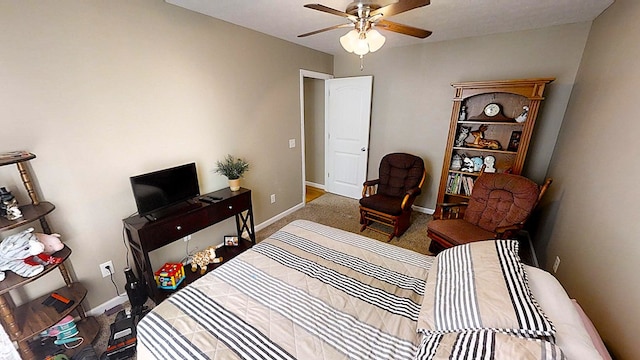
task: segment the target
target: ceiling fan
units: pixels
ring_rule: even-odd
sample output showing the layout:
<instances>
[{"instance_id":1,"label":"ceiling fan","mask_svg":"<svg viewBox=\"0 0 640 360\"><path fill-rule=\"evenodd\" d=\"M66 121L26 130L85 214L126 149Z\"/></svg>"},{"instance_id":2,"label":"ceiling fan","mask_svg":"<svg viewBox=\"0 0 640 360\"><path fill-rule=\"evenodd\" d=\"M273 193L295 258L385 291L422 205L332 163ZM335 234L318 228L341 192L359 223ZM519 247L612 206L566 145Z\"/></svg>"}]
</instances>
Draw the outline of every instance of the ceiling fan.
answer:
<instances>
[{"instance_id":1,"label":"ceiling fan","mask_svg":"<svg viewBox=\"0 0 640 360\"><path fill-rule=\"evenodd\" d=\"M348 5L344 12L319 4L306 4L304 7L344 17L350 22L346 24L341 24L299 35L297 37L304 37L339 28L353 28L348 33L340 38L340 43L346 51L355 53L361 57L370 52L374 52L381 48L386 39L376 29L384 30L421 38L425 38L433 33L429 31L389 21L385 18L431 4L429 0L402 0L383 6L367 0L359 0Z\"/></svg>"}]
</instances>

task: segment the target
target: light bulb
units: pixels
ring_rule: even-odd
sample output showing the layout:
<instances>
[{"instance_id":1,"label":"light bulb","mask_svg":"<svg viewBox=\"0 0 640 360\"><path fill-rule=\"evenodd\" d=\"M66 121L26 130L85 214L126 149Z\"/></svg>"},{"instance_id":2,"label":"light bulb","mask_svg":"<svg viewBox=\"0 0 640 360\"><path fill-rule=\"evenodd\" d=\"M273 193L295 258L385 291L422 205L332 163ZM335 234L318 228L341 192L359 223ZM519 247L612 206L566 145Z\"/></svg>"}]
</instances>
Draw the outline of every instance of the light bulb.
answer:
<instances>
[{"instance_id":1,"label":"light bulb","mask_svg":"<svg viewBox=\"0 0 640 360\"><path fill-rule=\"evenodd\" d=\"M369 51L374 52L380 49L384 44L386 40L387 39L376 30L372 29L367 32L367 38L369 46Z\"/></svg>"},{"instance_id":2,"label":"light bulb","mask_svg":"<svg viewBox=\"0 0 640 360\"><path fill-rule=\"evenodd\" d=\"M364 55L368 53L369 51L369 46L365 32L361 32L358 38L355 42L354 49L354 53L358 55Z\"/></svg>"}]
</instances>

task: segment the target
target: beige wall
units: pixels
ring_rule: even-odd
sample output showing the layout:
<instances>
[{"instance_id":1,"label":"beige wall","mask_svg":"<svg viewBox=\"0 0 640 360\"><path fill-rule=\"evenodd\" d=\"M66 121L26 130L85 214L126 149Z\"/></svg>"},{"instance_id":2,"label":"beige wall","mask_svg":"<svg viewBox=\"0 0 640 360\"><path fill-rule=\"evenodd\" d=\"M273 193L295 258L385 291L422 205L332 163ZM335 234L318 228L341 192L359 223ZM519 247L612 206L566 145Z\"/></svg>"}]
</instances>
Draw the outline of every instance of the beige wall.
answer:
<instances>
[{"instance_id":1,"label":"beige wall","mask_svg":"<svg viewBox=\"0 0 640 360\"><path fill-rule=\"evenodd\" d=\"M547 267L551 266L556 256L562 258L557 275L572 297L577 297L618 359L640 359L640 344L637 339L640 322L638 307L640 296L637 275L640 271L640 221L640 189L637 185L640 171L636 165L640 156L640 145L637 141L640 124L637 117L640 45L638 41L640 34L640 3L634 0L617 0L606 12L594 21L556 149L548 172L555 180L546 202L552 216L548 218L544 232L549 239Z\"/></svg>"},{"instance_id":2,"label":"beige wall","mask_svg":"<svg viewBox=\"0 0 640 360\"><path fill-rule=\"evenodd\" d=\"M202 193L227 187L225 178L212 172L216 160L221 159L228 153L246 158L252 166L242 183L252 189L256 221L260 223L300 203L302 182L301 155L298 147L289 150L288 139L300 140L299 69L333 73L332 57L327 55L176 7L158 0L62 1L0 1L0 112L2 138L0 151L28 149L39 156L32 162L43 197L57 205L57 209L50 217L50 224L73 250L71 261L75 274L88 288L87 308L95 307L116 296L110 280L101 277L97 264L110 260L114 262L119 290L123 292L125 257L121 220L136 210L129 183L129 176L194 161L197 165ZM220 242L224 234L236 231L232 220L199 234L189 248ZM26 197L14 166L0 169L0 185L7 185L24 202ZM28 289L26 296L44 292L63 282L55 271ZM157 268L166 260L178 260L185 255L185 244L181 242L152 259ZM277 194L277 202L270 205L269 194ZM19 302L24 292L18 291L15 295Z\"/></svg>"},{"instance_id":3,"label":"beige wall","mask_svg":"<svg viewBox=\"0 0 640 360\"><path fill-rule=\"evenodd\" d=\"M438 186L451 113L453 93L452 82L547 77L553 77L557 79L550 87L537 124L537 128L524 173L540 183L544 178L571 91L591 23L580 23L535 30L517 32L398 48L385 47L373 54L364 57L364 72L359 70L359 57L346 53L335 57L335 77L366 75L374 75L369 162L369 179L377 175L379 160L387 153L397 151L414 153L424 159L428 175L422 194L415 204L431 209L435 207Z\"/></svg>"},{"instance_id":4,"label":"beige wall","mask_svg":"<svg viewBox=\"0 0 640 360\"><path fill-rule=\"evenodd\" d=\"M324 80L309 78L304 78L304 103L305 111L304 115L305 149L305 181L324 186L325 180L324 166L325 160L325 144L324 137L325 133L324 102L325 98L324 89Z\"/></svg>"}]
</instances>

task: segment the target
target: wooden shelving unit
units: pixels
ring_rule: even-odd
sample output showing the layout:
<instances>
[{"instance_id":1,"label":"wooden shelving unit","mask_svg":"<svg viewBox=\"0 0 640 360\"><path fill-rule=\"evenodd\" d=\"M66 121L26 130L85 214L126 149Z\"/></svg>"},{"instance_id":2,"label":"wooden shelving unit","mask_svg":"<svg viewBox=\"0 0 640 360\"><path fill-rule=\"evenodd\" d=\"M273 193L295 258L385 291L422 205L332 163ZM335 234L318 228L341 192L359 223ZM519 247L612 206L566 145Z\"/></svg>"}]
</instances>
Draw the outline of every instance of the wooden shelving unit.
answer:
<instances>
[{"instance_id":1,"label":"wooden shelving unit","mask_svg":"<svg viewBox=\"0 0 640 360\"><path fill-rule=\"evenodd\" d=\"M76 322L79 332L85 343L91 343L96 336L100 327L95 318L86 316L82 304L87 292L82 284L72 280L64 264L73 251L66 246L53 255L65 260L58 265L47 265L42 273L36 276L27 278L21 277L10 271L5 272L6 278L0 282L0 321L11 339L18 343L20 353L23 359L41 359L46 355L39 352L37 341L30 344L34 338L43 331L60 321L66 316L75 312L80 316L80 321ZM31 176L25 164L37 156L27 152L16 152L8 154L0 154L0 166L16 164L20 173L22 181L31 199L31 204L20 206L23 217L12 221L0 217L0 233L39 221L44 232L52 233L45 216L50 213L56 208L52 203L39 201L38 197L34 189ZM59 314L54 308L41 304L49 295L49 293L16 307L9 292L37 280L55 269L59 269L66 285L54 291L74 302L73 306ZM73 355L75 349L70 349L65 352L68 357Z\"/></svg>"},{"instance_id":2,"label":"wooden shelving unit","mask_svg":"<svg viewBox=\"0 0 640 360\"><path fill-rule=\"evenodd\" d=\"M153 251L195 232L216 224L231 217L235 217L237 237L241 240L239 247L224 247L216 250L216 255L224 257L223 263L254 245L256 241L252 207L251 190L242 188L235 192L226 188L204 195L221 199L213 203L207 203L194 199L193 204L176 210L170 214L154 221L138 215L132 216L123 220L126 235L136 266L138 274L147 286L150 298L157 304L166 299L171 292L160 289L156 286L153 269L149 258L149 252ZM182 283L187 284L199 277L199 272L195 274L191 273L191 268L186 268L186 278ZM249 239L242 238L244 233L248 235ZM214 268L219 265L215 264L208 268Z\"/></svg>"},{"instance_id":3,"label":"wooden shelving unit","mask_svg":"<svg viewBox=\"0 0 640 360\"><path fill-rule=\"evenodd\" d=\"M506 172L521 175L525 161L546 85L553 81L553 77L536 79L467 82L451 84L455 90L449 130L438 193L437 204L466 201L469 197L464 187L451 187L453 181L474 181L480 175L478 171L466 172L452 167L453 156L486 159L489 155L495 159L495 168L498 173ZM473 143L476 138L471 132L480 130L480 126L486 126L482 139L498 141L500 149L474 147ZM500 110L497 114L487 115L485 111L489 104L497 104ZM515 120L527 107L528 111L525 121L519 122ZM462 127L469 128L469 133L465 138L462 132ZM517 143L515 147L509 145L517 136ZM437 206L436 213L440 212L441 207Z\"/></svg>"}]
</instances>

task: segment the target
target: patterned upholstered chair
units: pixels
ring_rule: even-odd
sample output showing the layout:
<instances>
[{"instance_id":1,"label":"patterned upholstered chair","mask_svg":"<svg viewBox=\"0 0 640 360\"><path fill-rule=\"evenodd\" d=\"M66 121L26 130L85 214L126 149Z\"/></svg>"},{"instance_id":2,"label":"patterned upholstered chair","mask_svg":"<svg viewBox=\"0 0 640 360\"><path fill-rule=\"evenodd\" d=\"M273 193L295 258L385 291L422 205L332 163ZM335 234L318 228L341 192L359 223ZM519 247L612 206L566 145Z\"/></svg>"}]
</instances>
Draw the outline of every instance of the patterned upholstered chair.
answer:
<instances>
[{"instance_id":1,"label":"patterned upholstered chair","mask_svg":"<svg viewBox=\"0 0 640 360\"><path fill-rule=\"evenodd\" d=\"M367 228L371 230L385 234L389 236L389 241L395 236L400 236L409 228L412 206L416 198L420 193L426 176L423 160L416 156L404 153L392 153L384 156L381 161L379 168L379 178L374 180L368 180L364 184L360 206L360 215L361 231ZM382 227L370 226L375 222L383 225ZM389 232L383 231L388 227L393 229Z\"/></svg>"},{"instance_id":2,"label":"patterned upholstered chair","mask_svg":"<svg viewBox=\"0 0 640 360\"><path fill-rule=\"evenodd\" d=\"M522 229L529 216L553 180L548 178L542 186L522 176L510 174L484 173L479 176L474 184L473 191L468 203L452 204L439 204L437 213L427 226L427 234L431 241L429 250L433 253L437 253L446 248L475 241L498 238L502 239L513 238L518 231Z\"/></svg>"}]
</instances>

